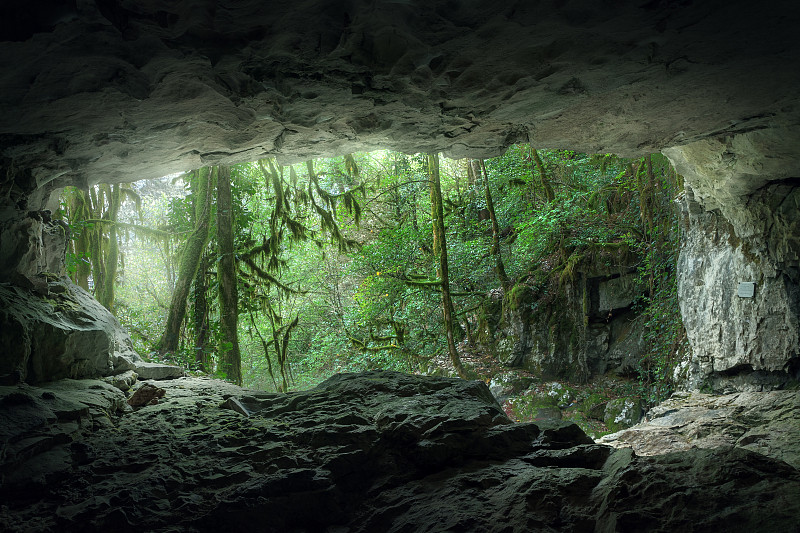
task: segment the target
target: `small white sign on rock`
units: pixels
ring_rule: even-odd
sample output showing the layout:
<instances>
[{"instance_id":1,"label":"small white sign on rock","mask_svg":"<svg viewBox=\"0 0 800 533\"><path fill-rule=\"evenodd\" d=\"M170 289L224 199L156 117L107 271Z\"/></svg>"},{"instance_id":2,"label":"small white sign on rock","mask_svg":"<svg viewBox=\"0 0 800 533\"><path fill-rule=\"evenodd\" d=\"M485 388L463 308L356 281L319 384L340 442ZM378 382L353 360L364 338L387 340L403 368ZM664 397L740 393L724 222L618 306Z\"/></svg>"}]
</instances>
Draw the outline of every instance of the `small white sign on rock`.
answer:
<instances>
[{"instance_id":1,"label":"small white sign on rock","mask_svg":"<svg viewBox=\"0 0 800 533\"><path fill-rule=\"evenodd\" d=\"M738 296L742 298L750 298L754 297L755 287L755 282L740 282L738 286Z\"/></svg>"}]
</instances>

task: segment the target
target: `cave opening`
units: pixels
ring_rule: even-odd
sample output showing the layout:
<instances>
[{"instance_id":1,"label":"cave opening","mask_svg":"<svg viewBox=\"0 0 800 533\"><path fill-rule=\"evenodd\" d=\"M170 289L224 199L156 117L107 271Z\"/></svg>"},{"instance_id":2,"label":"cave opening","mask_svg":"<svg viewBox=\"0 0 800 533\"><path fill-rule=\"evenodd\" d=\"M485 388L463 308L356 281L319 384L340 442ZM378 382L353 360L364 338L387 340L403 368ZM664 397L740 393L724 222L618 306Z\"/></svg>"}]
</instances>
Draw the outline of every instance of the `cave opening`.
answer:
<instances>
[{"instance_id":1,"label":"cave opening","mask_svg":"<svg viewBox=\"0 0 800 533\"><path fill-rule=\"evenodd\" d=\"M442 320L440 265L435 255L430 172L427 155L380 151L285 165L271 159L236 165L229 170L238 324L232 340L221 337L219 201L216 182L222 178L217 167L128 184L98 184L86 190L66 188L52 217L69 229L64 272L111 311L131 335L134 349L148 362L172 365L197 374L228 378L226 346L238 345L241 382L249 388L285 392L310 388L338 372L390 369L426 375L455 375ZM569 150L539 150L519 143L497 158L452 160L441 158L439 168L457 359L469 377L487 382L509 416L520 422L548 415L575 421L596 437L622 426L603 410L632 397L636 408L625 419L635 424L643 408L665 398L674 388L673 370L687 348L677 303L675 270L680 232L676 200L683 181L662 155L627 160L610 154L588 155ZM177 342L164 347L169 329L178 330Z\"/></svg>"},{"instance_id":2,"label":"cave opening","mask_svg":"<svg viewBox=\"0 0 800 533\"><path fill-rule=\"evenodd\" d=\"M637 2L469 2L187 2L47 1L35 9L15 0L0 7L0 508L2 530L305 531L727 530L794 531L800 498L797 373L800 334L797 281L800 154L800 43L795 36L800 14L794 2ZM273 250L272 230L301 234L317 218L347 246L346 189L325 188L326 163L298 164L320 156L350 155L355 166L340 158L343 177L366 168L359 152L388 148L400 154L430 153L478 160L453 171L443 157L407 157L422 186L438 167L445 227L434 223L437 201L403 181L398 218L389 192L373 202L382 218L369 240L382 259L369 264L362 251L342 251L364 267L357 290L373 289L362 317L346 317L337 333L352 333L346 346L311 336L287 309L297 300L274 298L283 308L257 316L248 265L239 288L255 346L290 355L302 333L312 353L347 351L364 366L331 376L310 389L285 392L279 360L265 392L202 376L184 376L183 366L143 360L115 317L81 286L85 278L110 306L114 275L77 275L82 261L53 193L67 186L105 198L128 195L121 184L195 168L196 189L216 190L220 176L231 179L230 198L249 194L237 175L244 161L264 161L253 174L283 183L315 174L321 189L287 194L267 232L246 221L220 240L233 243L207 271L207 290L230 294L217 270L237 270L253 247ZM647 325L676 356L667 366L652 358L647 393L665 401L651 408L644 423L598 438L565 418L590 373L638 374L631 317L659 292L661 276L674 279L674 309L658 308L652 317L680 317L685 335L656 320ZM606 152L637 160L666 158L683 179L673 231L645 214L641 188L585 187L579 180L551 179L552 196L569 195L573 203L553 202L536 169L515 177L506 148L535 147L546 172ZM449 323L495 347L494 362L515 373L504 380L457 379L369 368L369 349L416 342L415 354L442 355L457 373L458 333L447 336L445 310L453 305ZM585 266L613 248L616 267L625 237L585 221L596 210L611 210L645 234L680 237L672 269L592 270ZM617 425L637 406L629 394L583 396L583 415ZM452 302L425 287L446 271L425 256L444 240L451 246ZM201 244L190 193L174 222ZM543 388L512 407L496 401L535 386L521 370L543 377ZM234 353L229 313L213 332L220 353ZM326 262L297 245L294 255L307 257L309 277L327 273ZM510 259L536 256L553 234L557 253L537 255L536 269ZM276 193L245 204L253 211L278 204ZM536 185L537 212L515 201ZM99 227L110 243L111 223L85 223L86 236ZM467 200L470 167L476 178L474 206ZM471 292L482 294L483 310L465 304ZM397 234L414 236L420 247L408 250ZM414 268L393 269L409 250ZM658 376L670 376L675 390L659 388ZM281 282L259 257L254 266ZM496 228L485 190L492 192ZM424 322L437 305L442 317ZM645 292L629 280L645 277ZM141 320L158 314L139 309Z\"/></svg>"}]
</instances>

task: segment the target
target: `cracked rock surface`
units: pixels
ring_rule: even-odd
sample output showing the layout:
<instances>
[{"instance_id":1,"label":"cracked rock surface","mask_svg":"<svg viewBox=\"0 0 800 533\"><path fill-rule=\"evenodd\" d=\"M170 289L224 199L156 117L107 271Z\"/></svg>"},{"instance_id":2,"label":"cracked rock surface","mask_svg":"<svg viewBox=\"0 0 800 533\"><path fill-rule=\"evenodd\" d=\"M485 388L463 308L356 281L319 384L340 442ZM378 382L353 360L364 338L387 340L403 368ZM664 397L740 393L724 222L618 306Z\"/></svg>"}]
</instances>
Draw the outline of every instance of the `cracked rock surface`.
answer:
<instances>
[{"instance_id":1,"label":"cracked rock surface","mask_svg":"<svg viewBox=\"0 0 800 533\"><path fill-rule=\"evenodd\" d=\"M156 384L166 392L156 404L130 410L124 393L101 381L65 380L38 387L23 385L0 388L1 431L3 438L0 529L33 531L445 531L735 531L791 531L800 508L800 472L790 464L745 449L725 447L708 450L691 450L655 457L638 457L632 452L594 443L575 425L511 424L482 383L377 372L337 375L312 390L288 394L263 393L208 379L181 378Z\"/></svg>"},{"instance_id":2,"label":"cracked rock surface","mask_svg":"<svg viewBox=\"0 0 800 533\"><path fill-rule=\"evenodd\" d=\"M800 468L800 394L795 390L764 392L742 392L733 394L713 395L696 392L690 393L678 393L649 411L644 421L628 429L602 437L599 442L617 447L630 447L639 455L661 455L672 452L694 448L715 448L723 446L734 446L757 452L766 456L784 461L796 468Z\"/></svg>"}]
</instances>

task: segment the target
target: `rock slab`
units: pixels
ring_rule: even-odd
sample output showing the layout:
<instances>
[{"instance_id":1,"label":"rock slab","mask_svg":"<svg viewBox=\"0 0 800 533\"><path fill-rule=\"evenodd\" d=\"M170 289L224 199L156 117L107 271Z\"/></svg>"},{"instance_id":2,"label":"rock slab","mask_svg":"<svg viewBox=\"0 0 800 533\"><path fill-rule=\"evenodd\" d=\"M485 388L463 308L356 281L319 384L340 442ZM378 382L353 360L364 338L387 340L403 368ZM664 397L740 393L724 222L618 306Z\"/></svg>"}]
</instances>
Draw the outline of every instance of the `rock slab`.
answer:
<instances>
[{"instance_id":1,"label":"rock slab","mask_svg":"<svg viewBox=\"0 0 800 533\"><path fill-rule=\"evenodd\" d=\"M616 447L632 448L638 455L654 456L696 448L713 448L734 446L759 453L768 457L784 461L796 468L800 468L800 391L784 391L754 392L714 395L699 393L676 393L668 400L650 410L643 422L625 430L602 437L598 442Z\"/></svg>"}]
</instances>

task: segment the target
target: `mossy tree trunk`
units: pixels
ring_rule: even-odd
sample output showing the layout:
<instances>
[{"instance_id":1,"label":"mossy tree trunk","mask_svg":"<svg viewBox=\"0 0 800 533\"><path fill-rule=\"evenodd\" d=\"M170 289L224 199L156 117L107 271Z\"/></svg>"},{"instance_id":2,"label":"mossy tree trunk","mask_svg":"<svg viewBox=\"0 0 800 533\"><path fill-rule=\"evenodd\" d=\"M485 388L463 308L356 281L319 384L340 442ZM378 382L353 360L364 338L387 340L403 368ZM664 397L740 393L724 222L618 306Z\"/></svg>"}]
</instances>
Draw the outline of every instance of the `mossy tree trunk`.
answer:
<instances>
[{"instance_id":1,"label":"mossy tree trunk","mask_svg":"<svg viewBox=\"0 0 800 533\"><path fill-rule=\"evenodd\" d=\"M105 186L108 199L108 209L103 218L111 222L108 228L108 236L104 248L105 253L93 259L100 265L101 278L95 281L95 292L96 298L104 307L113 312L114 298L114 288L119 256L119 247L116 224L121 202L121 191L119 183L112 186ZM103 240L102 236L98 237Z\"/></svg>"},{"instance_id":2,"label":"mossy tree trunk","mask_svg":"<svg viewBox=\"0 0 800 533\"><path fill-rule=\"evenodd\" d=\"M182 254L177 278L171 300L167 322L164 332L158 344L158 350L161 354L177 352L180 336L180 329L186 313L187 300L192 282L196 275L202 254L208 241L214 176L217 172L216 167L206 167L195 172L191 179L194 181L194 193L202 206L200 213L195 222L195 228L188 238Z\"/></svg>"},{"instance_id":3,"label":"mossy tree trunk","mask_svg":"<svg viewBox=\"0 0 800 533\"><path fill-rule=\"evenodd\" d=\"M554 201L555 197L554 191L550 182L544 165L537 151L531 145L531 154L532 160L540 176L540 180L544 193L545 200L549 203Z\"/></svg>"},{"instance_id":4,"label":"mossy tree trunk","mask_svg":"<svg viewBox=\"0 0 800 533\"><path fill-rule=\"evenodd\" d=\"M199 369L204 372L210 371L207 354L209 326L209 309L207 297L208 285L207 279L208 263L208 256L204 253L201 257L197 273L194 280L193 313L194 344L195 356L195 361Z\"/></svg>"},{"instance_id":5,"label":"mossy tree trunk","mask_svg":"<svg viewBox=\"0 0 800 533\"><path fill-rule=\"evenodd\" d=\"M77 188L73 188L69 211L70 222L73 228L78 228L77 238L73 240L74 252L77 262L75 271L73 275L73 281L88 292L90 290L88 280L91 272L89 230L82 222L93 217L92 214L89 196L86 192Z\"/></svg>"},{"instance_id":6,"label":"mossy tree trunk","mask_svg":"<svg viewBox=\"0 0 800 533\"><path fill-rule=\"evenodd\" d=\"M219 168L217 184L217 240L219 248L218 274L219 280L219 302L221 343L220 352L220 366L230 380L242 386L241 361L238 339L238 301L236 260L234 251L231 180L229 167L223 166Z\"/></svg>"},{"instance_id":7,"label":"mossy tree trunk","mask_svg":"<svg viewBox=\"0 0 800 533\"><path fill-rule=\"evenodd\" d=\"M449 283L449 273L443 211L438 153L430 153L428 157L428 165L430 184L433 220L434 246L434 252L439 261L439 275L441 284L443 316L449 355L458 376L466 379L466 374L455 345L453 307Z\"/></svg>"},{"instance_id":8,"label":"mossy tree trunk","mask_svg":"<svg viewBox=\"0 0 800 533\"><path fill-rule=\"evenodd\" d=\"M492 243L490 253L495 259L495 272L505 293L510 289L510 282L506 272L500 249L500 243L499 238L500 232L493 200L491 193L485 162L481 159L480 164L484 179L485 191L485 199L492 229Z\"/></svg>"}]
</instances>

